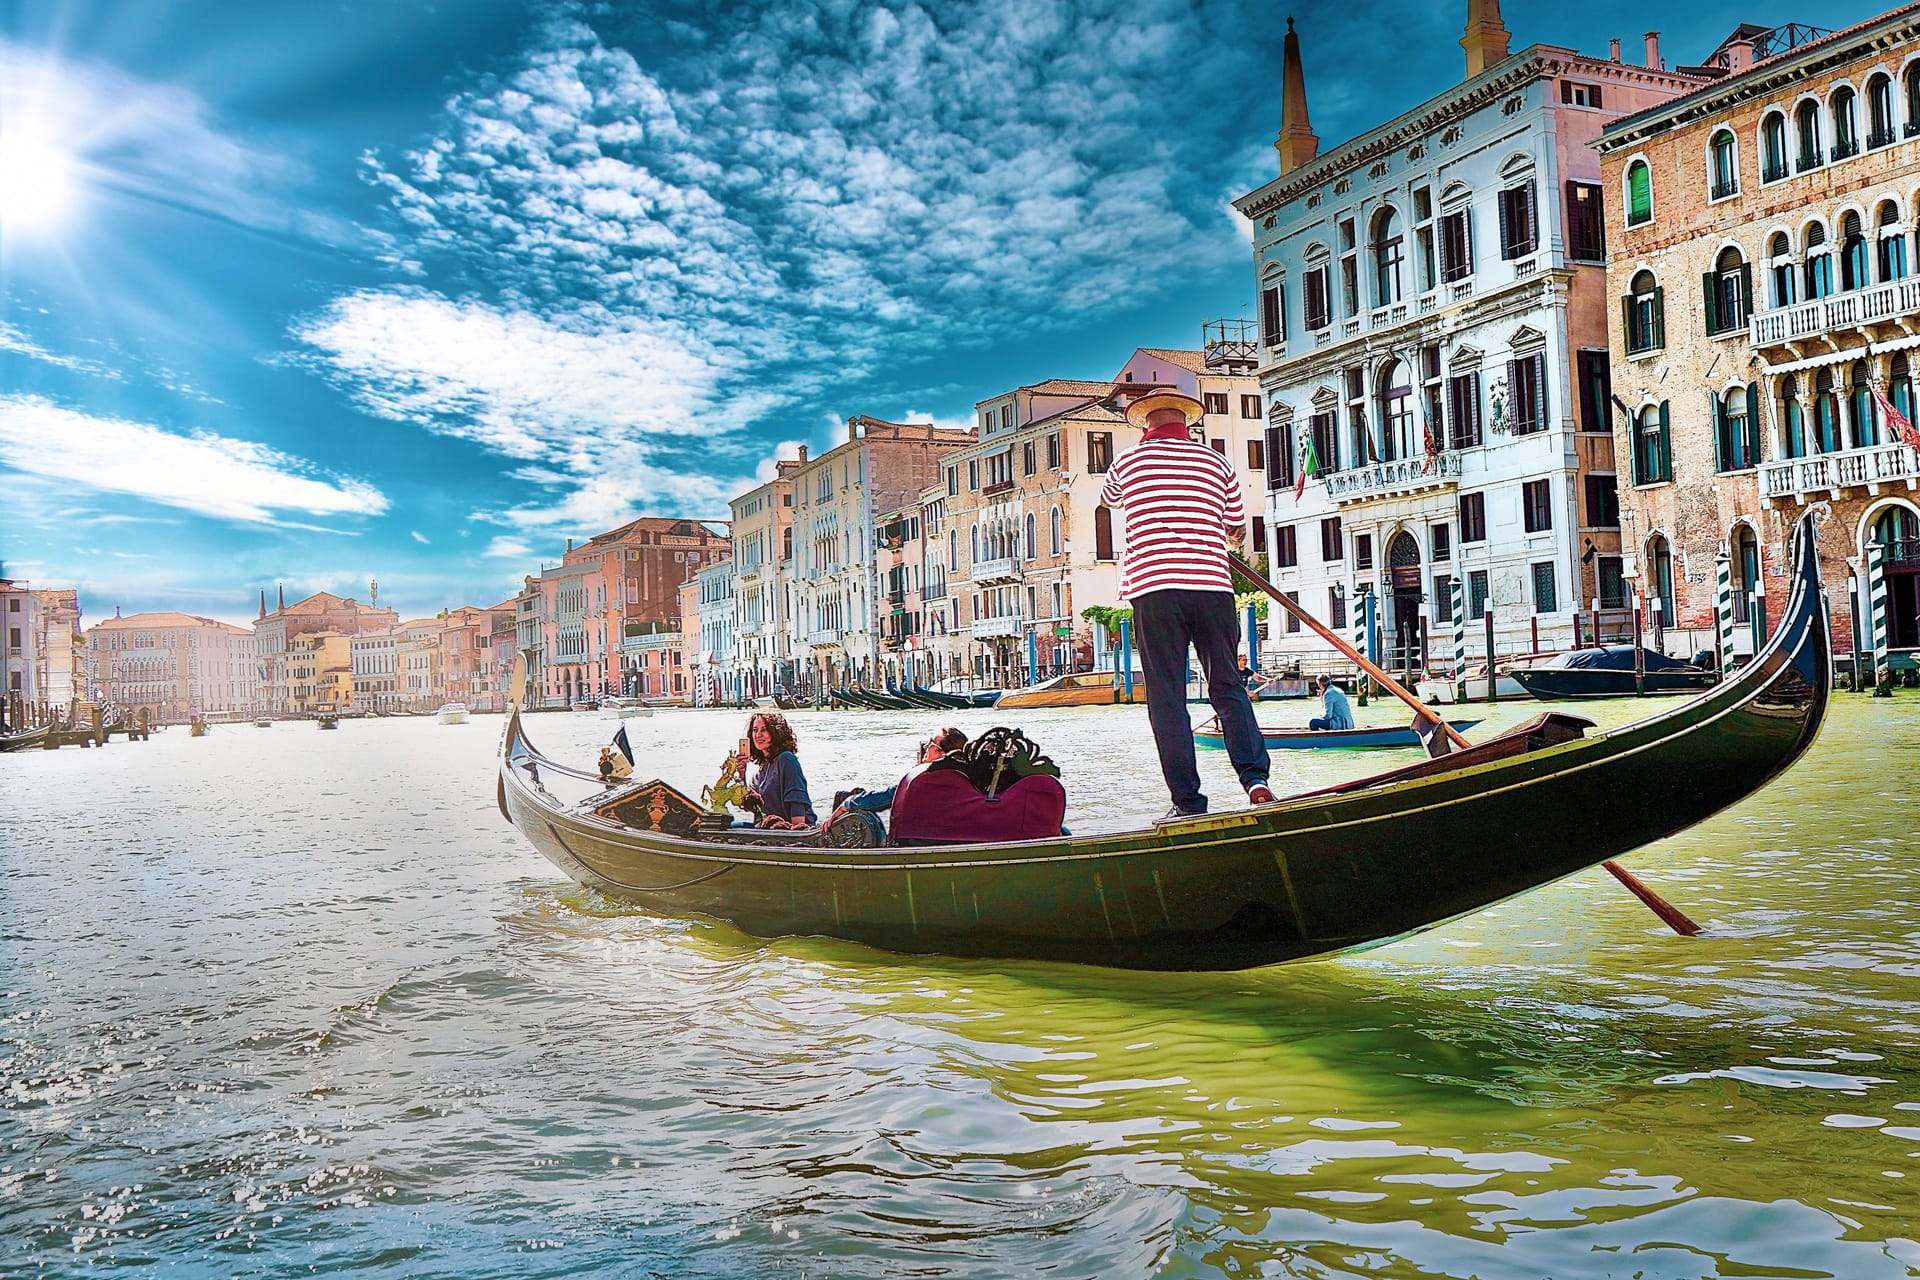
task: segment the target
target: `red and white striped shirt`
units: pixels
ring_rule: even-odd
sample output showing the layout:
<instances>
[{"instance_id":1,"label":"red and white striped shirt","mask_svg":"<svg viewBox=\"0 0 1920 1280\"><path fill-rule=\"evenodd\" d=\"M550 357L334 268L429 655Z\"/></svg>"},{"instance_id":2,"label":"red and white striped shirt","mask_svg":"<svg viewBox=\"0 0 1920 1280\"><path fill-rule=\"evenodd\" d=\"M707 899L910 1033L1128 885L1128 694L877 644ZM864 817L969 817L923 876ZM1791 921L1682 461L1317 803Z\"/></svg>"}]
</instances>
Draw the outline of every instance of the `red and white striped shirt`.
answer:
<instances>
[{"instance_id":1,"label":"red and white striped shirt","mask_svg":"<svg viewBox=\"0 0 1920 1280\"><path fill-rule=\"evenodd\" d=\"M1126 509L1126 540L1119 594L1129 600L1151 592L1173 588L1231 593L1233 588L1227 560L1226 529L1246 523L1238 478L1225 458L1208 446L1188 439L1145 439L1123 453L1108 470L1101 493L1102 504Z\"/></svg>"}]
</instances>

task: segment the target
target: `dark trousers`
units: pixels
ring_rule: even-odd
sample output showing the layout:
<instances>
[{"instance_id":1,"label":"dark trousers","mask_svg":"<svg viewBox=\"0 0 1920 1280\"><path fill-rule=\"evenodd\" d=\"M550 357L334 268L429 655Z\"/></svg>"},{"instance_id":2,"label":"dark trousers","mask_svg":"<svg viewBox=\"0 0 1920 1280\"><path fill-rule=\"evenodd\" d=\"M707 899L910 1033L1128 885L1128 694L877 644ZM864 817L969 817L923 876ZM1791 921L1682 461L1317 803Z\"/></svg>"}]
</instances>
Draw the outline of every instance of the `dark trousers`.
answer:
<instances>
[{"instance_id":1,"label":"dark trousers","mask_svg":"<svg viewBox=\"0 0 1920 1280\"><path fill-rule=\"evenodd\" d=\"M1219 720L1229 757L1243 788L1267 781L1271 763L1236 659L1237 633L1233 596L1225 592L1166 589L1145 594L1130 601L1145 682L1149 718L1165 779L1175 807L1185 813L1204 813L1208 803L1200 788L1191 718L1185 703L1188 648L1197 651L1210 702Z\"/></svg>"}]
</instances>

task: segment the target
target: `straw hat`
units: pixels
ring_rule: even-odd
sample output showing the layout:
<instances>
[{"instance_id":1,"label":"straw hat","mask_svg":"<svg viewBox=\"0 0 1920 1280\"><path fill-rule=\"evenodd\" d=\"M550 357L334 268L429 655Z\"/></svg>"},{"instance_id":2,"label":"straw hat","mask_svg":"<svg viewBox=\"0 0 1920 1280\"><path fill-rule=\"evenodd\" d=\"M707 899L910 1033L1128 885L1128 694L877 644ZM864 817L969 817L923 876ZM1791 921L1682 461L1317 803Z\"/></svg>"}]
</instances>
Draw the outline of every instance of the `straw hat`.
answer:
<instances>
[{"instance_id":1,"label":"straw hat","mask_svg":"<svg viewBox=\"0 0 1920 1280\"><path fill-rule=\"evenodd\" d=\"M1129 424L1144 430L1148 425L1150 415L1159 410L1178 410L1183 414L1188 425L1200 420L1204 413L1204 407L1201 402L1182 392L1171 389L1161 389L1147 393L1134 400L1127 408L1126 417Z\"/></svg>"}]
</instances>

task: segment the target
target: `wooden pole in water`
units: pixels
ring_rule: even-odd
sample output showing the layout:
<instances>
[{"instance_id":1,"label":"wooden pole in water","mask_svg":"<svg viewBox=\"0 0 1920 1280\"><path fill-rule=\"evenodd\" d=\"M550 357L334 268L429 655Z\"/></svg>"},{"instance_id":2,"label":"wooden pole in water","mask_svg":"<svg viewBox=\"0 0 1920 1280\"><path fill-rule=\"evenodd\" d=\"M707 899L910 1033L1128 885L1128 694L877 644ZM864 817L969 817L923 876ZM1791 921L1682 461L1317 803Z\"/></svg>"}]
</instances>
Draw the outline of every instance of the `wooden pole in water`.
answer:
<instances>
[{"instance_id":1,"label":"wooden pole in water","mask_svg":"<svg viewBox=\"0 0 1920 1280\"><path fill-rule=\"evenodd\" d=\"M1350 643L1288 598L1236 554L1229 552L1229 560L1234 570L1249 583L1268 594L1279 606L1360 666L1369 675L1423 718L1435 724L1457 747L1465 748L1471 745L1460 732L1391 677L1372 663ZM1677 933L1689 937L1699 932L1699 926L1658 894L1612 860L1602 863L1609 872ZM1490 695L1494 686L1491 635L1491 608L1488 612L1488 677Z\"/></svg>"}]
</instances>

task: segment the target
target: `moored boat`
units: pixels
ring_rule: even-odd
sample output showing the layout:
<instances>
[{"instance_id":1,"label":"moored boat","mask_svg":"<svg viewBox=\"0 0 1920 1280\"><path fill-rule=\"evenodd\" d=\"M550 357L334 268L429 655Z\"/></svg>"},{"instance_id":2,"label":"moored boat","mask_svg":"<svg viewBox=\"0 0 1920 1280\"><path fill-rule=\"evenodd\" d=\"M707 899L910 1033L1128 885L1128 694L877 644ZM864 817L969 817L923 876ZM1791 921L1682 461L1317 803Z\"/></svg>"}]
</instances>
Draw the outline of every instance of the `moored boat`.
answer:
<instances>
[{"instance_id":1,"label":"moored boat","mask_svg":"<svg viewBox=\"0 0 1920 1280\"><path fill-rule=\"evenodd\" d=\"M603 712L612 712L618 719L651 717L654 713L653 709L636 698L617 697L603 700L600 705Z\"/></svg>"},{"instance_id":2,"label":"moored boat","mask_svg":"<svg viewBox=\"0 0 1920 1280\"><path fill-rule=\"evenodd\" d=\"M1636 672L1635 646L1607 646L1569 651L1534 664L1509 668L1512 679L1532 697L1545 700L1582 698L1647 696L1697 693L1715 683L1714 673L1651 649L1639 649L1640 671Z\"/></svg>"},{"instance_id":3,"label":"moored boat","mask_svg":"<svg viewBox=\"0 0 1920 1280\"><path fill-rule=\"evenodd\" d=\"M1104 706L1129 701L1126 692L1115 683L1114 673L1098 671L1061 675L1025 689L1003 691L994 705L999 711L1041 707ZM1144 682L1137 681L1133 684L1131 701L1142 704L1145 700Z\"/></svg>"},{"instance_id":4,"label":"moored boat","mask_svg":"<svg viewBox=\"0 0 1920 1280\"><path fill-rule=\"evenodd\" d=\"M1315 730L1304 728L1260 726L1263 739L1269 749L1342 749L1419 747L1422 741L1411 725L1359 727L1346 730ZM1216 722L1210 722L1195 731L1196 746L1224 750L1225 742ZM1449 719L1455 729L1463 731L1478 726L1478 719Z\"/></svg>"},{"instance_id":5,"label":"moored boat","mask_svg":"<svg viewBox=\"0 0 1920 1280\"><path fill-rule=\"evenodd\" d=\"M35 727L0 733L0 751L15 751L46 746L51 730L49 725Z\"/></svg>"}]
</instances>

